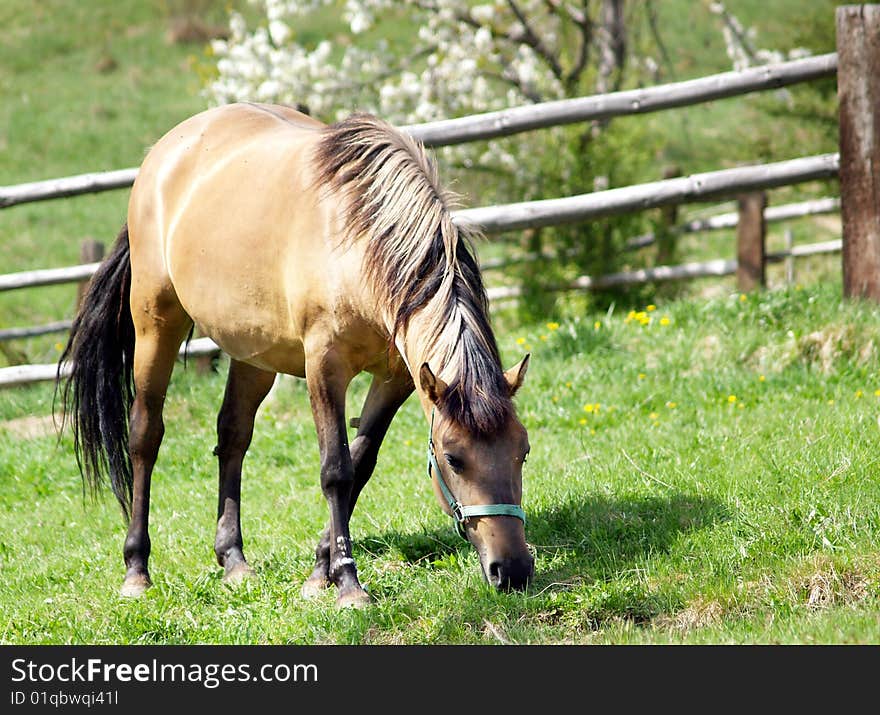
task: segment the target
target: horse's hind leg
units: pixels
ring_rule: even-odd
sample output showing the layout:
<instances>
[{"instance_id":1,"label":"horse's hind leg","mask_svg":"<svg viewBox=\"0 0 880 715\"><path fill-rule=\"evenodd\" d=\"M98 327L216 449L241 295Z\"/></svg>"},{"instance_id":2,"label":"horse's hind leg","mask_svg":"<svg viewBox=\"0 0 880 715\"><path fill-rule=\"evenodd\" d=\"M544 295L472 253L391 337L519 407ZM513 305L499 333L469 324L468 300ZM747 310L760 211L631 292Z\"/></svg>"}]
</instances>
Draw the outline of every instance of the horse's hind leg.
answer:
<instances>
[{"instance_id":1,"label":"horse's hind leg","mask_svg":"<svg viewBox=\"0 0 880 715\"><path fill-rule=\"evenodd\" d=\"M130 414L129 450L132 462L133 490L131 517L124 547L124 557L127 570L121 593L125 596L139 596L151 585L148 563L151 545L148 531L151 476L164 433L162 413L167 389L180 345L190 327L191 321L176 300L151 300L143 304L136 299L133 288L132 305L144 308L132 310L136 333L134 367L135 397Z\"/></svg>"},{"instance_id":2,"label":"horse's hind leg","mask_svg":"<svg viewBox=\"0 0 880 715\"><path fill-rule=\"evenodd\" d=\"M275 373L265 371L233 359L230 364L225 394L217 422L218 443L215 452L219 459L219 479L218 520L214 547L218 562L224 569L224 582L235 583L253 574L244 556L240 520L241 473L243 460L252 438L255 414L259 406L268 393L275 379Z\"/></svg>"},{"instance_id":3,"label":"horse's hind leg","mask_svg":"<svg viewBox=\"0 0 880 715\"><path fill-rule=\"evenodd\" d=\"M407 374L402 380L392 380L378 376L374 377L364 403L358 426L358 432L350 447L354 475L349 504L349 515L353 512L358 496L370 478L375 467L380 446L395 414L414 389L412 381ZM324 531L315 551L316 559L313 571L302 587L302 595L306 598L314 597L331 583L329 577L331 546L330 528Z\"/></svg>"}]
</instances>

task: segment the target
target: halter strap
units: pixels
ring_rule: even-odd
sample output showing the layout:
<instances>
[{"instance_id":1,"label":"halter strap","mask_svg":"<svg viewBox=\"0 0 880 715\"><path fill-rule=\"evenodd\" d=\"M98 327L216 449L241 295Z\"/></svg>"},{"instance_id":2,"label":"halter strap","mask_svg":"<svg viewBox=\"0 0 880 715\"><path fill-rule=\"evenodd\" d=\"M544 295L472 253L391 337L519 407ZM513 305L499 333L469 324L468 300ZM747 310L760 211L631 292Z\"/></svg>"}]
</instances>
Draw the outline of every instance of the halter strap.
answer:
<instances>
[{"instance_id":1,"label":"halter strap","mask_svg":"<svg viewBox=\"0 0 880 715\"><path fill-rule=\"evenodd\" d=\"M432 479L432 469L436 472L438 484L456 522L456 529L460 536L465 539L464 526L470 517L485 516L514 516L526 524L526 516L524 511L519 505L511 504L491 504L464 506L454 496L443 478L439 464L436 457L433 440L433 428L435 411L432 407L431 420L428 437L427 464L428 477Z\"/></svg>"}]
</instances>

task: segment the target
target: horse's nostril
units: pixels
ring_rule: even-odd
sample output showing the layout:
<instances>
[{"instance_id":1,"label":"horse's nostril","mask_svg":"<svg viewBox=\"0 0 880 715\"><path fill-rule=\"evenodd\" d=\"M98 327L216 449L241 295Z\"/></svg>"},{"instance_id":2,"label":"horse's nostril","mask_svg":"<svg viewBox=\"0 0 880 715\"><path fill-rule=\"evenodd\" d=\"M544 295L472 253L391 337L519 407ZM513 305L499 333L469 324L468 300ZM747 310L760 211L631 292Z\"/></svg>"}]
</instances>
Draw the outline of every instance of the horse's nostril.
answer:
<instances>
[{"instance_id":1,"label":"horse's nostril","mask_svg":"<svg viewBox=\"0 0 880 715\"><path fill-rule=\"evenodd\" d=\"M534 561L530 558L526 560L514 559L510 560L494 561L488 565L487 574L487 580L496 588L505 590L525 588L534 573Z\"/></svg>"}]
</instances>

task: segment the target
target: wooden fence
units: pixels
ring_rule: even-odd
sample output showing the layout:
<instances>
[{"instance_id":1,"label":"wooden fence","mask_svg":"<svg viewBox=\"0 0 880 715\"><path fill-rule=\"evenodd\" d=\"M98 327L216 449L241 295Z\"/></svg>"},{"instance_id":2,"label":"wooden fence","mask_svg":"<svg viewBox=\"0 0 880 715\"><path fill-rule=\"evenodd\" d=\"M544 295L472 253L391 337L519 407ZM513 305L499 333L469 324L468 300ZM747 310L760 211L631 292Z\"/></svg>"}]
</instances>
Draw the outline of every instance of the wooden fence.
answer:
<instances>
[{"instance_id":1,"label":"wooden fence","mask_svg":"<svg viewBox=\"0 0 880 715\"><path fill-rule=\"evenodd\" d=\"M880 63L880 48L874 39L880 34L880 5L840 7L837 11L838 52L825 55L641 89L543 103L472 116L403 127L427 145L435 147L500 137L547 127L669 109L781 87L837 75L840 101L840 153L804 157L780 162L715 171L569 197L460 210L453 215L456 222L476 224L487 234L583 221L591 218L732 196L739 197L739 210L735 216L722 215L676 227L682 232L737 226L737 258L654 268L595 277L583 276L563 285L547 287L558 290L586 290L647 282L739 273L740 286L761 285L765 262L841 250L844 256L844 293L880 299L880 184L872 167L880 166L880 143L872 141L879 134L875 109L880 105L877 85L871 79ZM137 168L0 187L0 207L129 187L137 176ZM842 241L802 246L766 256L764 238L766 221L840 209L844 231ZM831 177L840 177L841 198L768 209L758 191ZM0 291L87 280L97 268L97 261L78 266L25 272L0 276ZM60 321L44 327L6 329L0 335L20 337L67 329ZM26 365L0 370L0 387L6 370L18 371L8 384L28 382ZM490 288L490 299L512 298L520 294L519 288ZM54 372L33 370L36 379L54 379ZM218 350L212 343L198 343L203 354ZM634 238L633 247L653 241L650 236Z\"/></svg>"}]
</instances>

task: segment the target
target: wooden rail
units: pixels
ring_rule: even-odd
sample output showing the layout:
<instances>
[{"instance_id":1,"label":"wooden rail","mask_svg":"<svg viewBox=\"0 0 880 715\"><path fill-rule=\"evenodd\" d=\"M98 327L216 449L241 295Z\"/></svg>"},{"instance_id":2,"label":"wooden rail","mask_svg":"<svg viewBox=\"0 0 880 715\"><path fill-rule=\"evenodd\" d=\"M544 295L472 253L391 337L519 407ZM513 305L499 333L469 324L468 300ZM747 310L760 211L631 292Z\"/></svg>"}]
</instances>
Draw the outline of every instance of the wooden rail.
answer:
<instances>
[{"instance_id":1,"label":"wooden rail","mask_svg":"<svg viewBox=\"0 0 880 715\"><path fill-rule=\"evenodd\" d=\"M705 277L718 277L736 274L738 265L736 260L717 259L703 262L694 262L669 266L661 266L634 271L613 273L597 277L583 276L567 283L542 286L542 289L551 291L594 290L656 282L691 279ZM767 254L765 259L769 262L780 262L789 257L803 257L840 252L841 248L840 239L795 247L791 249ZM525 292L521 286L501 286L487 289L487 293L490 300L494 301L518 298Z\"/></svg>"},{"instance_id":2,"label":"wooden rail","mask_svg":"<svg viewBox=\"0 0 880 715\"><path fill-rule=\"evenodd\" d=\"M690 80L619 92L533 104L477 115L400 127L433 148L511 135L537 129L626 115L639 114L692 105L834 76L837 70L837 54L830 54L718 74ZM107 172L93 173L9 186L0 186L0 208L31 202L130 187L137 174L137 167Z\"/></svg>"},{"instance_id":3,"label":"wooden rail","mask_svg":"<svg viewBox=\"0 0 880 715\"><path fill-rule=\"evenodd\" d=\"M742 167L698 174L568 197L460 210L454 213L455 223L465 222L475 225L488 234L520 229L572 223L600 216L632 212L666 205L700 201L813 180L835 177L839 169L839 155L832 153L754 166Z\"/></svg>"},{"instance_id":4,"label":"wooden rail","mask_svg":"<svg viewBox=\"0 0 880 715\"><path fill-rule=\"evenodd\" d=\"M0 388L17 386L39 382L53 381L59 376L65 378L69 376L71 368L70 363L61 363L60 371L57 363L47 364L23 365L0 368ZM179 353L179 358L194 358L215 356L220 353L220 349L210 338L201 338L190 341L188 345L181 346Z\"/></svg>"},{"instance_id":5,"label":"wooden rail","mask_svg":"<svg viewBox=\"0 0 880 715\"><path fill-rule=\"evenodd\" d=\"M81 265L59 268L34 270L0 275L0 292L24 288L82 282L91 278L101 264L96 262Z\"/></svg>"},{"instance_id":6,"label":"wooden rail","mask_svg":"<svg viewBox=\"0 0 880 715\"><path fill-rule=\"evenodd\" d=\"M548 127L657 111L697 104L834 76L837 70L837 54L832 53L813 57L718 74L690 80L619 92L545 102L476 115L401 127L429 146L445 146L500 137Z\"/></svg>"}]
</instances>

